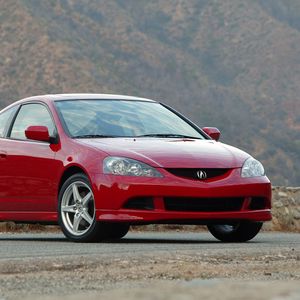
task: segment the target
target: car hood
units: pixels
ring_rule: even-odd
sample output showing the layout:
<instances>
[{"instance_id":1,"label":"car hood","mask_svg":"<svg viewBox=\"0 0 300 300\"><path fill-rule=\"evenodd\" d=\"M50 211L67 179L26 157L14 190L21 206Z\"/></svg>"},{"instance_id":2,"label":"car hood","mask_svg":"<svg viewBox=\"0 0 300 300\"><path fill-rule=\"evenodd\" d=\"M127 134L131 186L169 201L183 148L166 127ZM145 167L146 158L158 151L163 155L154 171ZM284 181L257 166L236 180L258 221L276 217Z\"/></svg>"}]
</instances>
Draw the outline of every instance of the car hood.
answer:
<instances>
[{"instance_id":1,"label":"car hood","mask_svg":"<svg viewBox=\"0 0 300 300\"><path fill-rule=\"evenodd\" d=\"M77 140L83 143L105 152L111 156L117 156L126 157L142 161L155 167L172 168L237 168L242 166L244 162L250 155L234 147L218 142L211 140L181 139L146 138L102 138L100 139L83 139Z\"/></svg>"}]
</instances>

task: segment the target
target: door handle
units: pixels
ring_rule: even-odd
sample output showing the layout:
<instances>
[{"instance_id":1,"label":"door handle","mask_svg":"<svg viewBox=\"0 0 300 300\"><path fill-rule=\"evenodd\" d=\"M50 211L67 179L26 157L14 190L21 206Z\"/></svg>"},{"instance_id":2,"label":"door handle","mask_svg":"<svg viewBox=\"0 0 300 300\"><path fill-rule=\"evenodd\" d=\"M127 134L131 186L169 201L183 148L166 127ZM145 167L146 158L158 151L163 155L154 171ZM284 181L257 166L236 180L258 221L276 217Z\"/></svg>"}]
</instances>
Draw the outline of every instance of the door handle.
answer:
<instances>
[{"instance_id":1,"label":"door handle","mask_svg":"<svg viewBox=\"0 0 300 300\"><path fill-rule=\"evenodd\" d=\"M6 159L7 155L7 152L5 151L0 150L0 159Z\"/></svg>"}]
</instances>

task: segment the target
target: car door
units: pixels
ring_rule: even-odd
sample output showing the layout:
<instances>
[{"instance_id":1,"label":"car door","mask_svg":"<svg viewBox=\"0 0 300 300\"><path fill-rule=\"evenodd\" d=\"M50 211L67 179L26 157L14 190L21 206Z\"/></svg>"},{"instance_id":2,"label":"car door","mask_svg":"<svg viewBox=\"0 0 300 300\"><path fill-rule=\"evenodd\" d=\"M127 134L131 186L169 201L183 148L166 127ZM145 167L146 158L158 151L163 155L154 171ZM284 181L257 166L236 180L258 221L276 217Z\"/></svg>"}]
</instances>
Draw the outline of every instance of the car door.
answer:
<instances>
[{"instance_id":1,"label":"car door","mask_svg":"<svg viewBox=\"0 0 300 300\"><path fill-rule=\"evenodd\" d=\"M7 163L6 134L8 129L12 118L14 115L18 107L16 106L11 108L7 109L0 114L0 212L4 207L5 203L7 202L8 192L7 175L8 175L7 171L9 168L8 161Z\"/></svg>"},{"instance_id":2,"label":"car door","mask_svg":"<svg viewBox=\"0 0 300 300\"><path fill-rule=\"evenodd\" d=\"M8 133L8 138L4 140L3 147L6 156L5 161L6 166L5 171L6 185L7 189L5 197L5 202L2 201L0 210L11 211L56 211L57 176L59 169L59 162L55 160L55 151L49 142L40 142L27 139L25 135L25 131L28 126L47 126L51 136L56 133L56 128L49 110L46 105L39 103L28 103L21 106L13 123Z\"/></svg>"}]
</instances>

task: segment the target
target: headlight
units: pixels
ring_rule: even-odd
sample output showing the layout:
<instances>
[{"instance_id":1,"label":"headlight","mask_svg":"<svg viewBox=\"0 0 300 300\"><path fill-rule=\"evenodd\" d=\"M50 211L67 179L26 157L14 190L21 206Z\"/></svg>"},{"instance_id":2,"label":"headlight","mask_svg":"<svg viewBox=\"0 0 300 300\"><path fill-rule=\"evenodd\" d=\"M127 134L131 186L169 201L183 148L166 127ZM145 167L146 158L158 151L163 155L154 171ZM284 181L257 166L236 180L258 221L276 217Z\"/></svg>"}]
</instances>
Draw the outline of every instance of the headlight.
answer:
<instances>
[{"instance_id":1,"label":"headlight","mask_svg":"<svg viewBox=\"0 0 300 300\"><path fill-rule=\"evenodd\" d=\"M244 163L241 173L241 177L253 177L264 176L265 174L264 168L262 164L257 160L252 157L249 157Z\"/></svg>"},{"instance_id":2,"label":"headlight","mask_svg":"<svg viewBox=\"0 0 300 300\"><path fill-rule=\"evenodd\" d=\"M154 168L144 163L132 159L120 157L108 157L104 159L103 164L103 172L106 174L120 175L127 176L134 176L155 177L163 177L163 175Z\"/></svg>"}]
</instances>

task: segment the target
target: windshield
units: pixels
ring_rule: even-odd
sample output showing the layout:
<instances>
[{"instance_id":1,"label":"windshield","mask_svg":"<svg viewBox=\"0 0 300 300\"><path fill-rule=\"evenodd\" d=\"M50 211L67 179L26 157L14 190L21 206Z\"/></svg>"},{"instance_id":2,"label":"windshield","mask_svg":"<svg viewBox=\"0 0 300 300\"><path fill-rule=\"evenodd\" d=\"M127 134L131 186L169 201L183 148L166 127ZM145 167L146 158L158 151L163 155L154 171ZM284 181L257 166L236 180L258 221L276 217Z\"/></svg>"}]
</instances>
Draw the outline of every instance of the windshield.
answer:
<instances>
[{"instance_id":1,"label":"windshield","mask_svg":"<svg viewBox=\"0 0 300 300\"><path fill-rule=\"evenodd\" d=\"M206 139L198 131L181 118L162 105L156 102L116 100L64 100L62 101L56 101L55 104L62 120L70 136L77 138L118 137L141 137L145 136L165 138L166 137L190 137L200 139Z\"/></svg>"}]
</instances>

